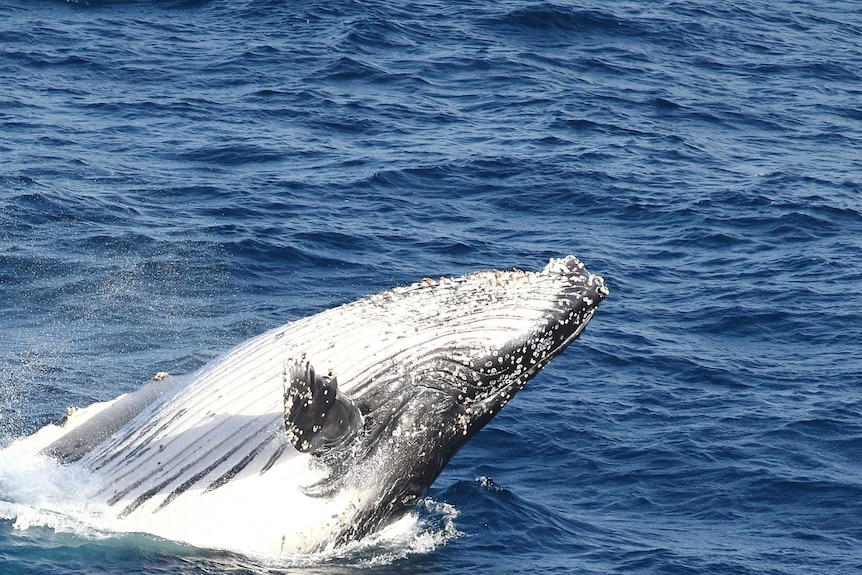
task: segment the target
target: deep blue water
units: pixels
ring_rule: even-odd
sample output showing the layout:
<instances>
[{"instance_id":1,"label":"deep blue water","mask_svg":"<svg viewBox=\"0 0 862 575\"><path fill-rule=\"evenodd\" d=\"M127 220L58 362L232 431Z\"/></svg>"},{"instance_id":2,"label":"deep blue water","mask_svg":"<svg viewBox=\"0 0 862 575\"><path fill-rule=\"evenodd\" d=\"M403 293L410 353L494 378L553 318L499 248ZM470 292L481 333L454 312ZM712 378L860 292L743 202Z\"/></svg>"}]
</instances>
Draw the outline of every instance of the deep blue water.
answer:
<instances>
[{"instance_id":1,"label":"deep blue water","mask_svg":"<svg viewBox=\"0 0 862 575\"><path fill-rule=\"evenodd\" d=\"M68 404L83 405L134 389L158 370L184 373L268 328L400 283L491 268L540 268L551 257L573 253L608 281L612 292L584 334L460 452L433 487L420 514L432 544L368 550L303 565L274 564L136 537L94 537L0 520L0 572L54 574L356 573L540 573L845 574L862 572L862 16L855 3L825 0L706 3L694 1L472 2L211 0L95 1L5 0L0 9L0 435L4 442L57 419Z\"/></svg>"}]
</instances>

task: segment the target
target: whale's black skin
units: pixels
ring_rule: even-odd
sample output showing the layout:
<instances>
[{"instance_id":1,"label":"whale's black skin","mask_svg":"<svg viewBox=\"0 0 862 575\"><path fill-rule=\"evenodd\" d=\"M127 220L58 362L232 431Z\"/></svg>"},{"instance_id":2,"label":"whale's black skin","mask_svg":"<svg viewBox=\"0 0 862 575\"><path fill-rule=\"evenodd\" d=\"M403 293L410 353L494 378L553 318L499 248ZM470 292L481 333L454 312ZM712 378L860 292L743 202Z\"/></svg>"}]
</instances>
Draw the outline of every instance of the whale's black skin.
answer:
<instances>
[{"instance_id":1,"label":"whale's black skin","mask_svg":"<svg viewBox=\"0 0 862 575\"><path fill-rule=\"evenodd\" d=\"M493 418L531 378L578 337L608 291L601 278L588 274L576 259L564 259L558 272L567 279L554 300L548 303L543 321L497 349L489 349L484 356L477 356L457 341L418 358L414 363L378 375L373 382L355 389L355 400L338 391L336 373L321 377L304 359L285 369L285 423L288 439L297 450L311 453L330 469L326 479L305 491L312 496L325 496L350 483L373 477L378 486L374 499L366 504L347 528L335 536L338 544L357 539L401 517L420 499L457 451ZM409 373L410 385L399 385L396 380Z\"/></svg>"}]
</instances>

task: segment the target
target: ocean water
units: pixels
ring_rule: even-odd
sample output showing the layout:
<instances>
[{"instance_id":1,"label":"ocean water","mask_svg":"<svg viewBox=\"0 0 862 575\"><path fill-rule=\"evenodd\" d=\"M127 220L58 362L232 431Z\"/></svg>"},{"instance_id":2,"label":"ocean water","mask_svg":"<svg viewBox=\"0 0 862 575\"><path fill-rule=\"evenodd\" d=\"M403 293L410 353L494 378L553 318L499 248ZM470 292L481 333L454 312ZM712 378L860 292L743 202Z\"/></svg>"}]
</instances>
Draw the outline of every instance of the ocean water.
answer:
<instances>
[{"instance_id":1,"label":"ocean water","mask_svg":"<svg viewBox=\"0 0 862 575\"><path fill-rule=\"evenodd\" d=\"M18 574L475 573L848 574L862 572L862 17L855 3L828 0L713 3L682 1L476 2L206 0L96 1L5 0L0 7L0 438L3 444L58 419L67 405L84 405L135 389L157 371L187 373L241 341L274 326L395 285L487 268L539 269L552 257L573 253L606 279L612 292L585 332L454 458L402 532L333 555L281 560L194 549L147 537L92 532L56 516L0 517L0 573Z\"/></svg>"}]
</instances>

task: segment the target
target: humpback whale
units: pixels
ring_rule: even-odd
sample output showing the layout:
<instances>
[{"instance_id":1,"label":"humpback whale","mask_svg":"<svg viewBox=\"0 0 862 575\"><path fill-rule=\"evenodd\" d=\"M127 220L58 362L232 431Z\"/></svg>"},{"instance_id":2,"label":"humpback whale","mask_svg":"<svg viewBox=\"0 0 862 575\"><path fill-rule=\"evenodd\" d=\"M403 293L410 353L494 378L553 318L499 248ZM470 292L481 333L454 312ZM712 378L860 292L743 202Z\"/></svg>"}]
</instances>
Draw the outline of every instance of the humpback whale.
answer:
<instances>
[{"instance_id":1,"label":"humpback whale","mask_svg":"<svg viewBox=\"0 0 862 575\"><path fill-rule=\"evenodd\" d=\"M37 458L51 462L54 477L75 477L77 504L60 509L105 530L145 533L197 546L252 553L295 554L331 550L379 530L408 513L462 445L494 417L532 377L579 336L608 292L602 277L590 274L579 260L570 256L551 260L541 271L482 271L455 278L428 279L374 295L287 324L252 338L191 374L173 377L161 372L136 392L66 413L66 418L8 446L0 456ZM26 498L0 472L0 499Z\"/></svg>"}]
</instances>

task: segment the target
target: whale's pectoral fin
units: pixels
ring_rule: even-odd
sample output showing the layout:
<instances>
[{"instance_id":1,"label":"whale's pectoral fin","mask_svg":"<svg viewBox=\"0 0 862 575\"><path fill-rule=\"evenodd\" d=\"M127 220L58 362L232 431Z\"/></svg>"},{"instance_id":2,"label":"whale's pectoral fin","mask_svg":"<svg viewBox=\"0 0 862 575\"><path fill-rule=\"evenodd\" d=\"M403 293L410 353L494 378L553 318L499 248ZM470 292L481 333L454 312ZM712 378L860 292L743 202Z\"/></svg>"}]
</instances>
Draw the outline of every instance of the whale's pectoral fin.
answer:
<instances>
[{"instance_id":1,"label":"whale's pectoral fin","mask_svg":"<svg viewBox=\"0 0 862 575\"><path fill-rule=\"evenodd\" d=\"M292 360L285 363L284 376L284 419L287 439L298 451L311 453L313 455L323 455L340 446L349 444L363 427L362 415L351 399L339 391L336 378L331 374L323 376L316 374L312 365L304 357L298 361Z\"/></svg>"},{"instance_id":2,"label":"whale's pectoral fin","mask_svg":"<svg viewBox=\"0 0 862 575\"><path fill-rule=\"evenodd\" d=\"M67 408L66 415L58 427L66 432L42 449L42 453L53 457L63 463L69 463L79 460L91 450L126 424L161 396L176 380L165 372L158 372L148 383L138 390L121 396L111 401L96 403L84 409Z\"/></svg>"}]
</instances>

